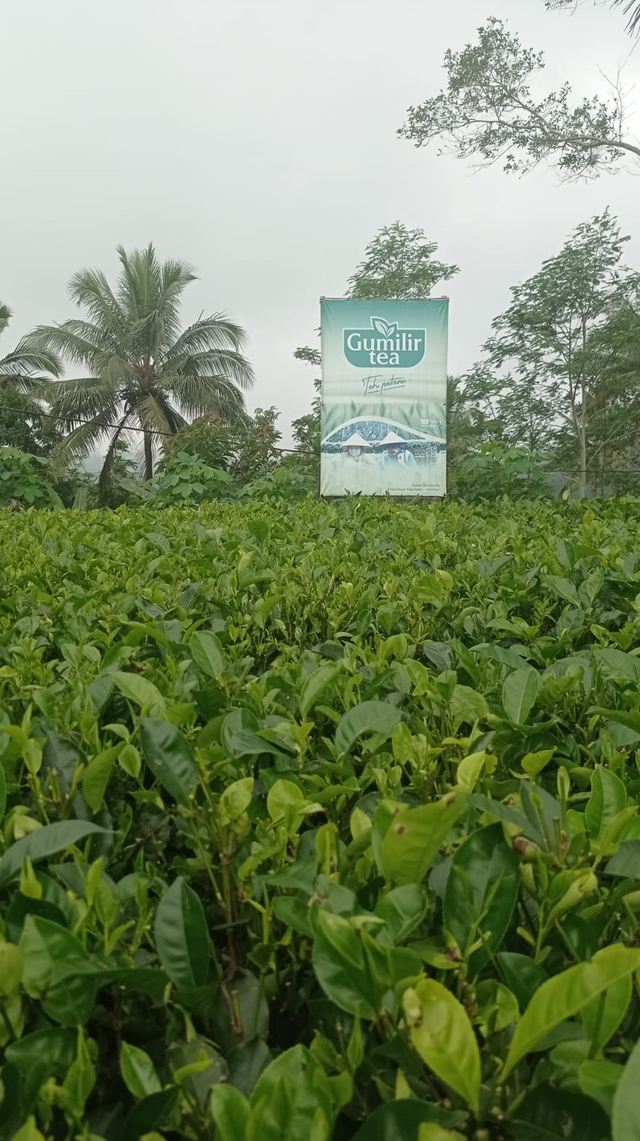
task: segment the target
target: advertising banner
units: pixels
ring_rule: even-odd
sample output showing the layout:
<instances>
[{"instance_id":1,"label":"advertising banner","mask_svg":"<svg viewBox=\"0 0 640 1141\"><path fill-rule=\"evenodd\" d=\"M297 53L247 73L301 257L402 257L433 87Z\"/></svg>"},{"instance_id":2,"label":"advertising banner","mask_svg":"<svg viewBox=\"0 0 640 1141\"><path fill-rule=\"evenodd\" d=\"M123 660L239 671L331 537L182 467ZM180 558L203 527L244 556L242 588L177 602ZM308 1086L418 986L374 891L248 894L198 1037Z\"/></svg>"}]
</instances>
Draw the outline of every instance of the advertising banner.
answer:
<instances>
[{"instance_id":1,"label":"advertising banner","mask_svg":"<svg viewBox=\"0 0 640 1141\"><path fill-rule=\"evenodd\" d=\"M329 498L349 494L405 496L444 496L446 492L446 415L448 299L382 301L321 299L322 396L321 494Z\"/></svg>"}]
</instances>

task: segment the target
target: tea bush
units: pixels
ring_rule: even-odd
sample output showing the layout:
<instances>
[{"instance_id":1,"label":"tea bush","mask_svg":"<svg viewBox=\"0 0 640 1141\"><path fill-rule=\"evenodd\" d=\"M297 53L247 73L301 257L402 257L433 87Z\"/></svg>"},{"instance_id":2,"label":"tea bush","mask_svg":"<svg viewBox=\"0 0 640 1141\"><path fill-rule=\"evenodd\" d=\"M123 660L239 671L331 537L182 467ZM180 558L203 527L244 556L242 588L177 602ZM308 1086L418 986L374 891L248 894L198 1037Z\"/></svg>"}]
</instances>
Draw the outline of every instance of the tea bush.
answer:
<instances>
[{"instance_id":1,"label":"tea bush","mask_svg":"<svg viewBox=\"0 0 640 1141\"><path fill-rule=\"evenodd\" d=\"M354 499L333 507L319 502L226 504L91 512L0 512L0 1053L0 1137L20 1140L214 1138L220 1141L449 1141L453 1139L627 1141L639 1136L640 780L635 754L640 738L640 504L622 501L591 505L410 506Z\"/></svg>"}]
</instances>

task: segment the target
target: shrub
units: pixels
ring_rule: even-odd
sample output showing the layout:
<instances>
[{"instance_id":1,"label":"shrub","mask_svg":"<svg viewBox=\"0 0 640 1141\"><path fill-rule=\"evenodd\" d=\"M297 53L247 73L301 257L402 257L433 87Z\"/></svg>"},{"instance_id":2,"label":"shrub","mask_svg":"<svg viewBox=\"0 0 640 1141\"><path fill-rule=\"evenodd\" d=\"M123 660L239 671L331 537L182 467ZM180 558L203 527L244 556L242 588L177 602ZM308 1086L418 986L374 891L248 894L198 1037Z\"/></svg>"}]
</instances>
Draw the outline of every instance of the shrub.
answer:
<instances>
[{"instance_id":1,"label":"shrub","mask_svg":"<svg viewBox=\"0 0 640 1141\"><path fill-rule=\"evenodd\" d=\"M58 508L62 506L62 501L47 478L48 462L45 458L28 454L15 447L0 447L0 507L10 507L14 509L29 507L49 507Z\"/></svg>"}]
</instances>

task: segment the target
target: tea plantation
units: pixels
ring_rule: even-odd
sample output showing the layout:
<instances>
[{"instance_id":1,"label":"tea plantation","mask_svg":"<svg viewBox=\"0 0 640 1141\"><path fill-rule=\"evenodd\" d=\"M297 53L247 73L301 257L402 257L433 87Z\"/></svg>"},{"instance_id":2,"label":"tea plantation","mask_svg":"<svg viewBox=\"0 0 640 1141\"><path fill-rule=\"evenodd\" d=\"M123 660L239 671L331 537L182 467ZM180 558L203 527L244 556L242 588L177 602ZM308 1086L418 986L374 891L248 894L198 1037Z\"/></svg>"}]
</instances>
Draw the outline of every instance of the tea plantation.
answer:
<instances>
[{"instance_id":1,"label":"tea plantation","mask_svg":"<svg viewBox=\"0 0 640 1141\"><path fill-rule=\"evenodd\" d=\"M178 509L0 513L0 1138L137 1140L334 1141L632 1141L640 1136L640 781L635 752L640 736L640 505L633 500L584 505L410 506L355 499L336 506L315 502Z\"/></svg>"}]
</instances>

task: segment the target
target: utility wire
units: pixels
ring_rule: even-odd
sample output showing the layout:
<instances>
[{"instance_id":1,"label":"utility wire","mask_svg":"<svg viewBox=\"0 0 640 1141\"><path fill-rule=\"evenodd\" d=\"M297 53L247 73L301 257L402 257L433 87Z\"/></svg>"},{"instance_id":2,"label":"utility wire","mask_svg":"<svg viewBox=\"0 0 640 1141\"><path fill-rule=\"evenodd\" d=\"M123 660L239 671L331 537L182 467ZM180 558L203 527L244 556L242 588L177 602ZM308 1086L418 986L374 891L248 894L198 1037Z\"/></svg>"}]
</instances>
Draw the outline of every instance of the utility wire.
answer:
<instances>
[{"instance_id":1,"label":"utility wire","mask_svg":"<svg viewBox=\"0 0 640 1141\"><path fill-rule=\"evenodd\" d=\"M75 416L66 416L59 414L54 414L43 410L38 412L5 403L1 406L10 411L21 412L28 416L34 416L38 415L45 419L76 424L93 424L94 421ZM103 428L148 434L170 438L174 438L176 434L156 429L152 429L109 423L100 426ZM627 469L615 468L598 468L591 472L587 470L587 474L640 474L640 468ZM317 456L317 452L293 448L274 448L272 450L284 454L292 454L312 456ZM581 474L581 469L561 469L553 466L549 473L557 472L560 474L577 475Z\"/></svg>"},{"instance_id":2,"label":"utility wire","mask_svg":"<svg viewBox=\"0 0 640 1141\"><path fill-rule=\"evenodd\" d=\"M40 416L44 419L60 422L66 422L74 424L94 424L94 421L76 416L67 416L51 413L44 410L39 411L31 410L12 405L4 402L0 410L5 409L9 411L20 412L27 416ZM167 432L157 429L149 429L133 426L109 423L99 425L103 429L119 429L124 432L135 432L170 438L175 437L176 433ZM301 452L297 449L274 448L272 450L288 454L294 452L311 455L316 453L308 452Z\"/></svg>"}]
</instances>

